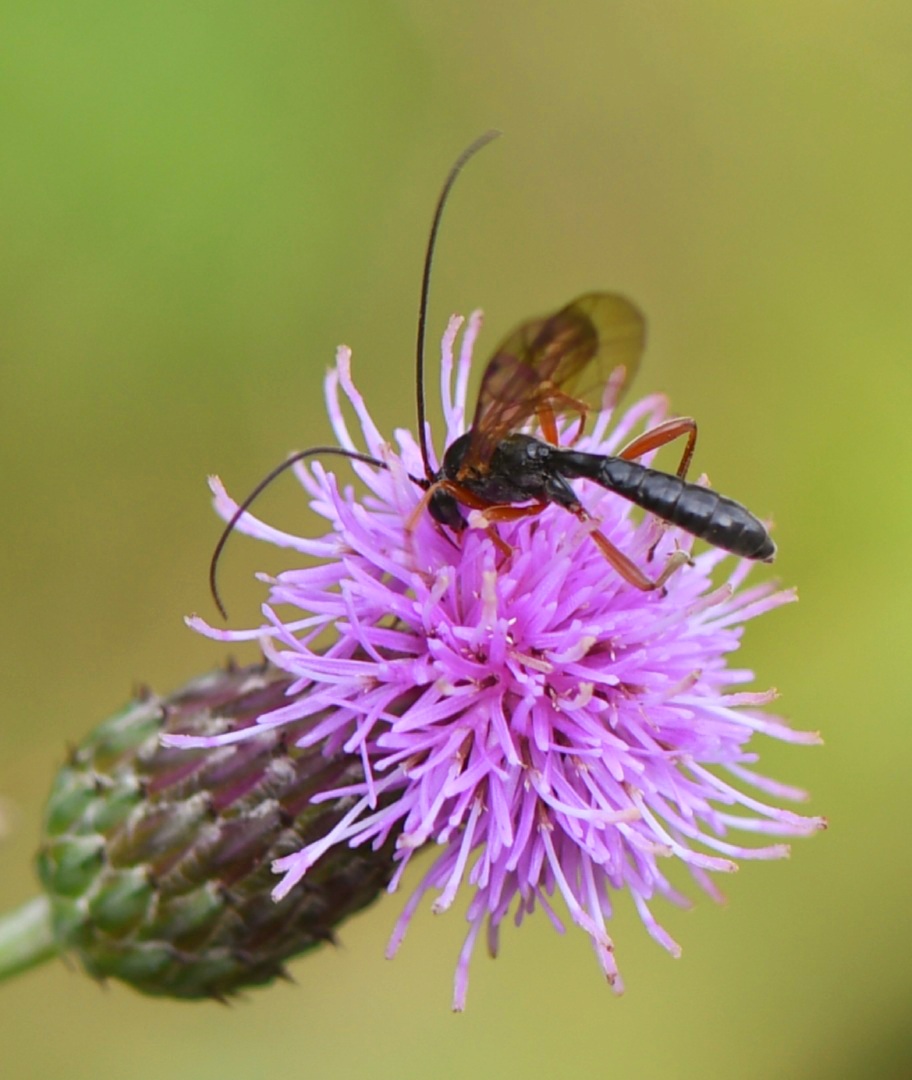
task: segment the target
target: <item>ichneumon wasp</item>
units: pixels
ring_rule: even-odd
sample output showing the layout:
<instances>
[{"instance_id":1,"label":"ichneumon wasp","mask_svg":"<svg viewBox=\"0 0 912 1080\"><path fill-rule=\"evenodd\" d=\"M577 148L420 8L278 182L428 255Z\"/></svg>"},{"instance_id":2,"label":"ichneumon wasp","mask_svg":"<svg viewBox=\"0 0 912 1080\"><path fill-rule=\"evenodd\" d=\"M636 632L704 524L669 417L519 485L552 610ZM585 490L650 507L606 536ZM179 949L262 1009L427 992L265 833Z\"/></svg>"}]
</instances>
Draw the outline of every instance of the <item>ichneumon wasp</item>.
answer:
<instances>
[{"instance_id":1,"label":"ichneumon wasp","mask_svg":"<svg viewBox=\"0 0 912 1080\"><path fill-rule=\"evenodd\" d=\"M636 373L645 344L645 319L632 303L620 295L596 291L582 296L550 316L523 322L500 344L484 370L472 426L446 449L440 470L432 468L426 431L424 389L424 345L432 263L441 217L453 184L468 160L500 133L490 130L465 149L451 168L437 202L425 254L419 308L416 356L418 435L425 476L409 477L424 493L406 525L410 530L426 509L440 526L459 533L468 526L462 509L478 510L493 542L507 555L513 551L496 533L496 524L538 514L551 504L559 505L585 523L591 520L569 481L585 478L708 543L748 559L772 561L777 550L763 523L738 502L685 479L697 440L697 423L690 417L673 417L640 435L614 456L574 450L589 411L602 406L605 388L610 385L612 406ZM294 453L266 476L235 510L217 542L210 562L210 590L221 613L227 617L216 583L218 561L229 535L256 498L286 469L313 455L337 455L385 469L388 464L369 455L329 445ZM680 551L671 555L659 575L652 579L595 527L590 535L609 563L629 584L643 591L660 588L689 557ZM676 474L668 474L640 464L636 459L680 438L687 440ZM579 423L569 446L559 446L557 416L576 415ZM519 430L537 418L543 439Z\"/></svg>"}]
</instances>

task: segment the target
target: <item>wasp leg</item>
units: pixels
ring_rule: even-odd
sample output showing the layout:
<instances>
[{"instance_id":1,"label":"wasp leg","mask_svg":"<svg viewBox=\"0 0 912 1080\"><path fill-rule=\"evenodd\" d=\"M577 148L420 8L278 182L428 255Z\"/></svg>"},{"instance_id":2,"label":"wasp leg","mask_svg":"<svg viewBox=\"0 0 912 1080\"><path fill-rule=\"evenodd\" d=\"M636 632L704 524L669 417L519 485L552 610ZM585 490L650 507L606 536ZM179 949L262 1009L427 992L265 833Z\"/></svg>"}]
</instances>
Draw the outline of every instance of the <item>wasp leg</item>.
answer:
<instances>
[{"instance_id":1,"label":"wasp leg","mask_svg":"<svg viewBox=\"0 0 912 1080\"><path fill-rule=\"evenodd\" d=\"M688 417L675 417L662 422L655 427L634 439L616 455L622 459L632 460L644 454L668 444L676 439L686 435L687 441L676 475L681 479L685 479L694 453L697 437L697 425L695 419Z\"/></svg>"},{"instance_id":2,"label":"wasp leg","mask_svg":"<svg viewBox=\"0 0 912 1080\"><path fill-rule=\"evenodd\" d=\"M413 535L421 516L427 509L434 492L442 485L438 482L430 484L424 491L416 506L405 521L404 529L407 546L410 553L414 557ZM434 520L434 525L437 530L454 548L458 547L448 532L440 522Z\"/></svg>"},{"instance_id":3,"label":"wasp leg","mask_svg":"<svg viewBox=\"0 0 912 1080\"><path fill-rule=\"evenodd\" d=\"M455 498L458 502L469 508L481 511L486 518L491 509L518 509L514 507L494 507L488 502L457 482L449 480L441 480L432 486L432 491L436 488L442 488ZM499 550L507 557L513 555L513 548L505 541L500 536L492 524L487 523L484 531ZM501 517L496 520L508 520L510 519Z\"/></svg>"},{"instance_id":4,"label":"wasp leg","mask_svg":"<svg viewBox=\"0 0 912 1080\"><path fill-rule=\"evenodd\" d=\"M631 441L616 456L626 460L631 460L651 451L659 448L683 436L687 435L687 442L676 474L679 479L685 479L694 453L697 436L697 425L695 419L688 417L675 417L665 421ZM662 534L659 537L649 550L646 558L651 561ZM668 528L662 524L662 533Z\"/></svg>"},{"instance_id":5,"label":"wasp leg","mask_svg":"<svg viewBox=\"0 0 912 1080\"><path fill-rule=\"evenodd\" d=\"M453 496L457 501L471 509L484 510L491 506L491 503L473 492L467 487L455 481L445 479L437 482L434 486L443 489Z\"/></svg>"},{"instance_id":6,"label":"wasp leg","mask_svg":"<svg viewBox=\"0 0 912 1080\"><path fill-rule=\"evenodd\" d=\"M642 591L650 591L662 588L674 572L691 560L685 551L676 551L669 558L664 568L656 579L651 579L627 556L622 552L597 529L591 531L591 537L613 569L631 585ZM582 522L587 523L593 519L581 506L571 511Z\"/></svg>"},{"instance_id":7,"label":"wasp leg","mask_svg":"<svg viewBox=\"0 0 912 1080\"><path fill-rule=\"evenodd\" d=\"M405 530L409 535L413 532L421 516L427 508L434 493L442 484L438 482L429 485L424 491L421 497L413 510L409 515L405 524Z\"/></svg>"},{"instance_id":8,"label":"wasp leg","mask_svg":"<svg viewBox=\"0 0 912 1080\"><path fill-rule=\"evenodd\" d=\"M529 505L499 504L486 507L482 511L482 515L487 522L506 522L519 520L525 517L537 516L549 505L545 502Z\"/></svg>"},{"instance_id":9,"label":"wasp leg","mask_svg":"<svg viewBox=\"0 0 912 1080\"><path fill-rule=\"evenodd\" d=\"M500 536L496 529L493 525L488 525L484 531L488 537L501 552L508 558L512 556L514 552L514 548Z\"/></svg>"},{"instance_id":10,"label":"wasp leg","mask_svg":"<svg viewBox=\"0 0 912 1080\"><path fill-rule=\"evenodd\" d=\"M406 531L413 531L422 514L427 508L434 494L439 490L444 490L456 499L459 503L472 509L486 510L491 504L475 494L468 488L456 482L446 479L432 482L425 491L406 521Z\"/></svg>"},{"instance_id":11,"label":"wasp leg","mask_svg":"<svg viewBox=\"0 0 912 1080\"><path fill-rule=\"evenodd\" d=\"M482 517L486 523L486 533L501 551L509 555L513 554L513 549L496 531L493 522L509 522L540 514L548 506L546 502L525 506L518 506L511 504L504 504L490 505L480 508Z\"/></svg>"},{"instance_id":12,"label":"wasp leg","mask_svg":"<svg viewBox=\"0 0 912 1080\"><path fill-rule=\"evenodd\" d=\"M556 446L559 444L555 413L549 402L540 406L537 411L538 420L543 435L546 442Z\"/></svg>"},{"instance_id":13,"label":"wasp leg","mask_svg":"<svg viewBox=\"0 0 912 1080\"><path fill-rule=\"evenodd\" d=\"M691 560L685 551L674 552L657 578L653 580L646 574L597 529L591 529L591 536L603 555L618 574L631 585L643 592L661 588L678 568ZM594 520L578 499L565 477L555 473L550 476L546 492L545 504L552 501L574 515L581 523L588 524Z\"/></svg>"},{"instance_id":14,"label":"wasp leg","mask_svg":"<svg viewBox=\"0 0 912 1080\"><path fill-rule=\"evenodd\" d=\"M572 447L576 444L583 433L590 406L585 403L556 389L551 389L536 410L540 426L545 440L553 445L560 445L556 426L555 407L563 411L576 412L579 418L577 429L567 445Z\"/></svg>"}]
</instances>

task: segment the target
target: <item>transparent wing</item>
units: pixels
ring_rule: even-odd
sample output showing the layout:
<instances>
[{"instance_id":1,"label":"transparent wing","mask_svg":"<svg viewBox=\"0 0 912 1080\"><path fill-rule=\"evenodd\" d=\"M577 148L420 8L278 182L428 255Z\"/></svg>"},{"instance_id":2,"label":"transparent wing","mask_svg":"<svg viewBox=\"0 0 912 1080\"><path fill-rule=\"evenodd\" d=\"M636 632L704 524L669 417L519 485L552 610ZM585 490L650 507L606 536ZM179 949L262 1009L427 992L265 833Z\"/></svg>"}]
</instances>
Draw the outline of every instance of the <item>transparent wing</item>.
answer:
<instances>
[{"instance_id":1,"label":"transparent wing","mask_svg":"<svg viewBox=\"0 0 912 1080\"><path fill-rule=\"evenodd\" d=\"M484 374L472 426L472 435L463 466L471 467L487 461L501 439L547 408L557 414L586 406L598 409L607 380L620 367L625 373L618 377L618 396L635 375L645 344L645 319L629 300L616 294L598 292L583 295L550 317L525 321L503 341L490 360Z\"/></svg>"}]
</instances>

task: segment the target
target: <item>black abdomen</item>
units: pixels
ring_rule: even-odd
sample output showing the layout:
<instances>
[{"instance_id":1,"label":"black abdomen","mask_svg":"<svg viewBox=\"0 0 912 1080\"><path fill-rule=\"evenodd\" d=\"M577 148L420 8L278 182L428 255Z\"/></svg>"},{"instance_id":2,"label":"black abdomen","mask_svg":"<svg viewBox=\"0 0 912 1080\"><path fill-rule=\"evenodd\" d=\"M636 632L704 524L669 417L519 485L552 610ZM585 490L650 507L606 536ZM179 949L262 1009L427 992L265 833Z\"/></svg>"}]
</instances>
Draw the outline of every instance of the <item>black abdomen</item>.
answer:
<instances>
[{"instance_id":1,"label":"black abdomen","mask_svg":"<svg viewBox=\"0 0 912 1080\"><path fill-rule=\"evenodd\" d=\"M709 489L680 479L672 474L667 474L621 458L597 456L570 451L561 455L561 471L568 476L575 475L588 478L670 523L713 545L747 558L772 561L776 548L764 525L742 505Z\"/></svg>"}]
</instances>

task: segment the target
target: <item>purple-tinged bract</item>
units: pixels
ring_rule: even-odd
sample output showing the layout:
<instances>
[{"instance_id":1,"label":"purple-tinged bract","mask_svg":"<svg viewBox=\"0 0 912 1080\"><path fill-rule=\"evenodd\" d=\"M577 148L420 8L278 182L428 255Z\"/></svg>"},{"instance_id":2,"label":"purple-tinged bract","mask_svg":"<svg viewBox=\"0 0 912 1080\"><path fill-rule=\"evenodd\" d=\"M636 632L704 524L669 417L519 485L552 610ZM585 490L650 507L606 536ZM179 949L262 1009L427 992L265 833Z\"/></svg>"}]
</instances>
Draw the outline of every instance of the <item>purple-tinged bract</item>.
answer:
<instances>
[{"instance_id":1,"label":"purple-tinged bract","mask_svg":"<svg viewBox=\"0 0 912 1080\"><path fill-rule=\"evenodd\" d=\"M641 593L613 572L579 520L552 505L539 516L496 527L514 553L507 558L481 527L454 536L414 509L424 493L409 477L425 475L414 436L400 430L392 445L380 435L350 378L350 350L342 348L326 383L329 412L340 446L376 455L389 469L351 464L369 492L362 496L318 463L296 471L327 531L315 540L280 532L247 513L238 529L307 557L308 564L271 578L261 627L225 632L194 618L192 626L220 641L258 640L267 658L294 678L285 706L259 718L262 725L283 725L322 713L305 740L360 757L367 779L350 789L325 791L320 800L350 794L353 807L324 838L276 862L278 899L295 887L324 852L337 845L379 845L399 827L397 883L413 852L433 843L438 853L399 920L389 950L395 951L422 896L432 890L437 912L450 907L461 887L470 890L469 932L457 966L454 1008L464 1007L470 955L484 925L490 952L496 952L500 922L512 911L517 923L539 903L559 928L555 896L590 937L603 971L616 992L622 989L607 928L614 891L628 889L649 933L674 955L680 951L650 909L655 896L686 904L661 867L669 857L684 863L703 890L718 896L709 873L735 870L737 859L772 859L788 854L785 843L744 845L739 834L778 838L810 834L825 822L774 807L767 798L800 799L803 794L753 773L755 733L802 744L820 741L763 712L776 693L746 689L754 675L728 663L747 621L796 598L770 584L744 585L752 564L714 549L699 553L658 591ZM672 551L690 548L691 537L648 518L638 521L622 498L580 481L577 493L609 539L645 568L661 568ZM454 363L462 319L452 318L442 344L442 385L446 446L465 430L470 356L482 319L471 316ZM596 453L611 453L667 415L663 397L644 398L615 420L603 411L578 447ZM354 442L343 414L343 395L360 423L363 442ZM227 519L237 506L213 480L216 508ZM214 744L248 736L242 731L207 740L171 737L172 744Z\"/></svg>"}]
</instances>

